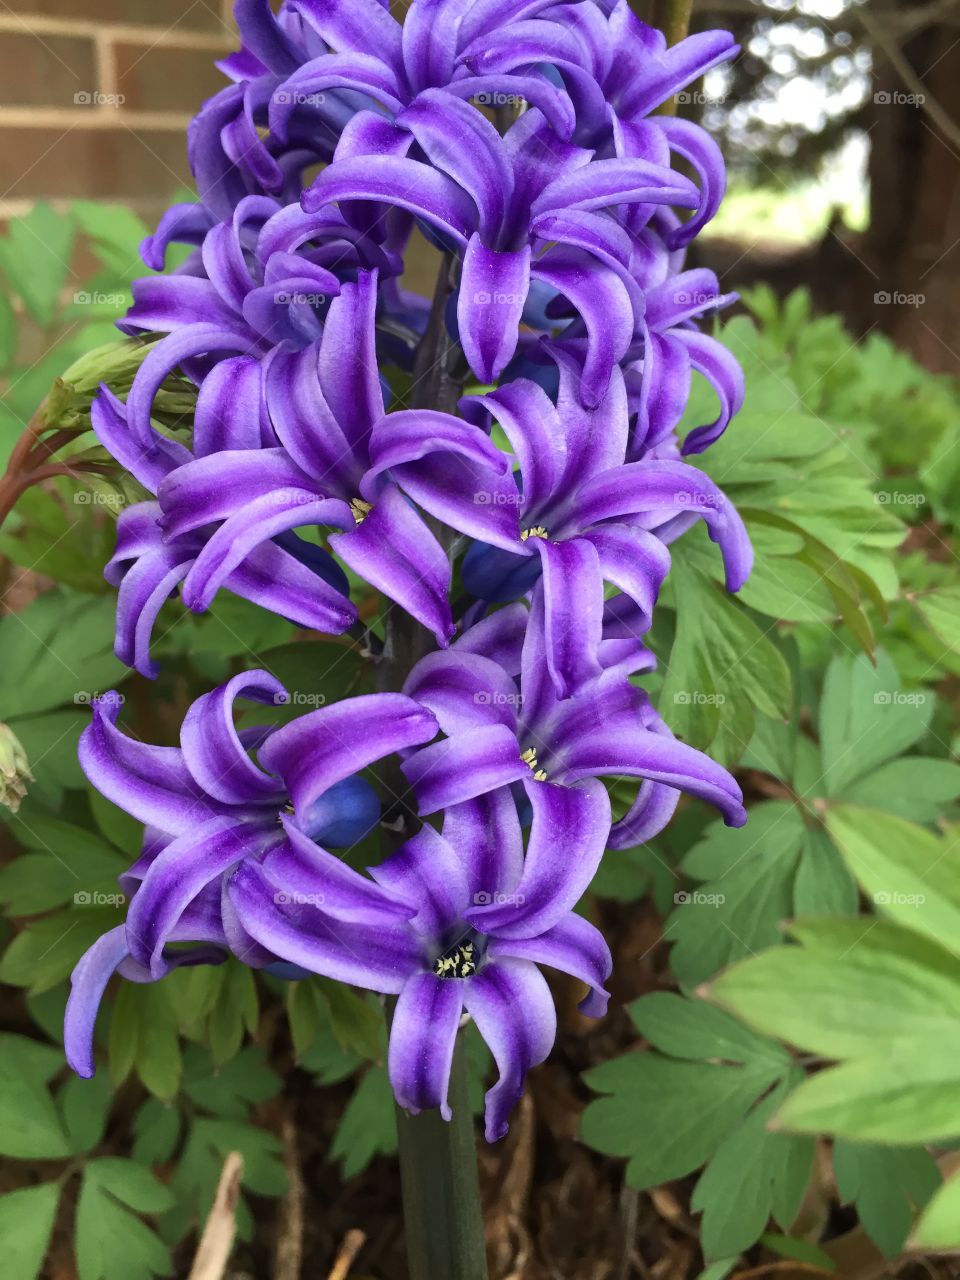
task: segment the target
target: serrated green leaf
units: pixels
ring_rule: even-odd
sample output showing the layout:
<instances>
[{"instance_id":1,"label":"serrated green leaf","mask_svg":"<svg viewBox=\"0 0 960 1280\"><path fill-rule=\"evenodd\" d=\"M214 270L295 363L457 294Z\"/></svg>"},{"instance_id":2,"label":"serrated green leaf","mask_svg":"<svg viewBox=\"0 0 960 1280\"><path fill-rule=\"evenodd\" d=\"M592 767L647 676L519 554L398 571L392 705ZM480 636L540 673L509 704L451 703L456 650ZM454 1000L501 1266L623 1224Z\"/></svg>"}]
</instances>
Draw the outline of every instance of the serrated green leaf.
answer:
<instances>
[{"instance_id":1,"label":"serrated green leaf","mask_svg":"<svg viewBox=\"0 0 960 1280\"><path fill-rule=\"evenodd\" d=\"M263 1050L255 1046L249 1046L219 1067L209 1053L197 1046L192 1046L185 1052L183 1089L192 1102L201 1109L229 1119L245 1120L253 1104L265 1101L276 1096L282 1087L281 1079L266 1065Z\"/></svg>"},{"instance_id":2,"label":"serrated green leaf","mask_svg":"<svg viewBox=\"0 0 960 1280\"><path fill-rule=\"evenodd\" d=\"M77 1205L75 1233L75 1249L80 1280L144 1280L151 1276L169 1274L172 1265L169 1252L156 1235L124 1205L145 1212L158 1212L169 1207L172 1201L171 1193L142 1166L133 1161L106 1158L87 1163Z\"/></svg>"},{"instance_id":3,"label":"serrated green leaf","mask_svg":"<svg viewBox=\"0 0 960 1280\"><path fill-rule=\"evenodd\" d=\"M916 1211L924 1206L942 1182L936 1161L922 1147L901 1149L837 1140L833 1143L833 1169L841 1202L855 1205L862 1227L887 1259L897 1257L902 1251Z\"/></svg>"},{"instance_id":4,"label":"serrated green leaf","mask_svg":"<svg viewBox=\"0 0 960 1280\"><path fill-rule=\"evenodd\" d=\"M917 756L912 756L886 763L868 776L853 783L844 792L841 798L845 804L881 810L915 822L933 824L960 795L960 766L950 761Z\"/></svg>"},{"instance_id":5,"label":"serrated green leaf","mask_svg":"<svg viewBox=\"0 0 960 1280\"><path fill-rule=\"evenodd\" d=\"M671 1057L699 1060L709 1059L743 1063L765 1062L774 1069L786 1070L790 1063L790 1056L773 1042L755 1034L729 1015L701 1000L693 1000L668 992L655 992L634 1001L627 1006L627 1011L638 1030L658 1051Z\"/></svg>"},{"instance_id":6,"label":"serrated green leaf","mask_svg":"<svg viewBox=\"0 0 960 1280\"><path fill-rule=\"evenodd\" d=\"M341 1118L330 1149L331 1156L340 1161L344 1178L350 1178L361 1172L377 1154L393 1155L397 1148L397 1135L394 1099L385 1068L372 1066L362 1076Z\"/></svg>"},{"instance_id":7,"label":"serrated green leaf","mask_svg":"<svg viewBox=\"0 0 960 1280\"><path fill-rule=\"evenodd\" d=\"M816 827L805 831L794 886L794 913L798 916L834 914L856 914L858 903L857 885L837 850L821 827Z\"/></svg>"},{"instance_id":8,"label":"serrated green leaf","mask_svg":"<svg viewBox=\"0 0 960 1280\"><path fill-rule=\"evenodd\" d=\"M17 1043L20 1037L10 1037L6 1043L15 1050L0 1062L0 1154L21 1159L50 1159L64 1157L70 1153L70 1146L59 1116L42 1078L35 1077L29 1070L32 1050Z\"/></svg>"},{"instance_id":9,"label":"serrated green leaf","mask_svg":"<svg viewBox=\"0 0 960 1280\"><path fill-rule=\"evenodd\" d=\"M960 880L955 873L960 849L960 829L941 837L896 816L844 805L831 809L827 816L828 830L851 870L879 911L911 929L929 936L954 953L960 954Z\"/></svg>"},{"instance_id":10,"label":"serrated green leaf","mask_svg":"<svg viewBox=\"0 0 960 1280\"><path fill-rule=\"evenodd\" d=\"M106 1128L112 1097L112 1091L106 1073L99 1073L89 1080L71 1074L60 1092L57 1100L72 1150L77 1153L87 1153L101 1141Z\"/></svg>"},{"instance_id":11,"label":"serrated green leaf","mask_svg":"<svg viewBox=\"0 0 960 1280\"><path fill-rule=\"evenodd\" d=\"M7 235L0 239L0 267L31 316L44 327L50 324L56 312L59 294L68 277L75 230L72 215L56 213L48 203L39 200L25 216L11 219L7 225Z\"/></svg>"}]
</instances>

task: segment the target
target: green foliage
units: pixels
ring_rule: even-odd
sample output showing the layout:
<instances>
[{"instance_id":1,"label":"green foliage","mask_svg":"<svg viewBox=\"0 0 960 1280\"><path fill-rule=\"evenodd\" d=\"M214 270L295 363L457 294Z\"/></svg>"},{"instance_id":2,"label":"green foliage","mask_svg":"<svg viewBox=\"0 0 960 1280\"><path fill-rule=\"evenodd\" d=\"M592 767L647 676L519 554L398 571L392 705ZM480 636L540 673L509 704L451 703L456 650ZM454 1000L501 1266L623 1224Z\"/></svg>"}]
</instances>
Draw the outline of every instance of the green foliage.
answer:
<instances>
[{"instance_id":1,"label":"green foliage","mask_svg":"<svg viewBox=\"0 0 960 1280\"><path fill-rule=\"evenodd\" d=\"M786 1050L746 1030L717 1010L665 992L637 999L628 1009L635 1026L653 1046L649 1053L631 1053L592 1069L584 1076L589 1086L607 1096L588 1105L582 1120L582 1137L592 1146L608 1154L628 1157L627 1182L638 1190L680 1177L706 1164L691 1201L693 1210L703 1213L701 1235L706 1258L720 1259L751 1245L772 1217L786 1231L796 1217L810 1174L814 1146L808 1140L767 1132L765 1125L789 1086L801 1076Z\"/></svg>"}]
</instances>

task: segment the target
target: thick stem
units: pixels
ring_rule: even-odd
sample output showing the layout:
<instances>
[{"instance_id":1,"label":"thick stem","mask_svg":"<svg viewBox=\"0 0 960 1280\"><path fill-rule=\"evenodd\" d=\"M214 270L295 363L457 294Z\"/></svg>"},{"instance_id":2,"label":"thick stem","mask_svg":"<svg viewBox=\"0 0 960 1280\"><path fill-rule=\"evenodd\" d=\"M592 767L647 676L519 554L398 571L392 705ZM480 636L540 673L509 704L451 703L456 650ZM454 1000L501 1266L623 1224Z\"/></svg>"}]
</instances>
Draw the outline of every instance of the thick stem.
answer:
<instances>
[{"instance_id":1,"label":"thick stem","mask_svg":"<svg viewBox=\"0 0 960 1280\"><path fill-rule=\"evenodd\" d=\"M466 1055L462 1039L458 1039L451 1076L449 1096L453 1119L446 1123L435 1109L412 1117L398 1108L397 1118L406 1244L410 1280L488 1280L472 1115L469 1103Z\"/></svg>"},{"instance_id":2,"label":"thick stem","mask_svg":"<svg viewBox=\"0 0 960 1280\"><path fill-rule=\"evenodd\" d=\"M480 1204L473 1118L469 1103L465 1054L459 1036L448 1090L453 1119L447 1123L436 1109L412 1116L397 1108L400 1166L410 1280L487 1280L483 1222ZM453 412L460 397L467 370L460 347L449 335L445 313L456 284L456 261L447 255L441 264L429 323L417 351L409 406ZM402 610L394 606L387 617L385 646L378 663L378 685L385 691L399 691L415 662L435 648L434 637ZM384 852L389 852L414 833L413 807L407 803L408 786L396 762L381 774L385 786L388 826L381 829ZM450 551L450 531L430 521L434 533Z\"/></svg>"}]
</instances>

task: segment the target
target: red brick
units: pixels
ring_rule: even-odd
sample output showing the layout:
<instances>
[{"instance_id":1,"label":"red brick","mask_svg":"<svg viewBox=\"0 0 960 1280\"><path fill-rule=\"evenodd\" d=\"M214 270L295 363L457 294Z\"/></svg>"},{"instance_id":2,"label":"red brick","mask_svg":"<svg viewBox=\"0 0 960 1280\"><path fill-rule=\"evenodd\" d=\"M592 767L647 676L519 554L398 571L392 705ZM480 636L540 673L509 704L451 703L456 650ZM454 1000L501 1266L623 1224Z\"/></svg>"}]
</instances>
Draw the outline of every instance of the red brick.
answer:
<instances>
[{"instance_id":1,"label":"red brick","mask_svg":"<svg viewBox=\"0 0 960 1280\"><path fill-rule=\"evenodd\" d=\"M29 197L91 197L105 200L155 196L166 201L179 187L190 182L183 130L136 132L120 125L111 129L76 127L69 131L45 128L23 129L3 127L4 143L3 188L0 199L13 200Z\"/></svg>"},{"instance_id":2,"label":"red brick","mask_svg":"<svg viewBox=\"0 0 960 1280\"><path fill-rule=\"evenodd\" d=\"M220 0L118 0L5 0L1 12L20 14L29 24L29 15L75 20L84 19L99 23L106 22L151 26L165 29L174 28L178 31L221 32L225 30L220 11Z\"/></svg>"},{"instance_id":3,"label":"red brick","mask_svg":"<svg viewBox=\"0 0 960 1280\"><path fill-rule=\"evenodd\" d=\"M229 83L214 64L216 55L210 51L123 43L114 46L116 89L123 98L125 110L150 111L196 111L203 101Z\"/></svg>"},{"instance_id":4,"label":"red brick","mask_svg":"<svg viewBox=\"0 0 960 1280\"><path fill-rule=\"evenodd\" d=\"M92 40L61 36L0 32L0 106L43 106L68 108L73 106L75 94L97 89L95 49Z\"/></svg>"}]
</instances>

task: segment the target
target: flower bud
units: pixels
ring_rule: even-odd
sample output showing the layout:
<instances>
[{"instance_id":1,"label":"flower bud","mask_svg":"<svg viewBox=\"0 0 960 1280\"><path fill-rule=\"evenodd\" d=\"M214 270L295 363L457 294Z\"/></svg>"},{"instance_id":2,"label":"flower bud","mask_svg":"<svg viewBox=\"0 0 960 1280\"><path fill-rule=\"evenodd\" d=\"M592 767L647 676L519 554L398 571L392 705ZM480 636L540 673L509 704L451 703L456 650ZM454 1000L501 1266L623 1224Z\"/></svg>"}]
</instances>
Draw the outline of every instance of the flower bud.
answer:
<instances>
[{"instance_id":1,"label":"flower bud","mask_svg":"<svg viewBox=\"0 0 960 1280\"><path fill-rule=\"evenodd\" d=\"M25 783L34 781L25 751L15 734L6 724L0 723L0 803L15 813L27 792Z\"/></svg>"}]
</instances>

